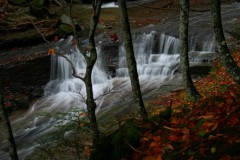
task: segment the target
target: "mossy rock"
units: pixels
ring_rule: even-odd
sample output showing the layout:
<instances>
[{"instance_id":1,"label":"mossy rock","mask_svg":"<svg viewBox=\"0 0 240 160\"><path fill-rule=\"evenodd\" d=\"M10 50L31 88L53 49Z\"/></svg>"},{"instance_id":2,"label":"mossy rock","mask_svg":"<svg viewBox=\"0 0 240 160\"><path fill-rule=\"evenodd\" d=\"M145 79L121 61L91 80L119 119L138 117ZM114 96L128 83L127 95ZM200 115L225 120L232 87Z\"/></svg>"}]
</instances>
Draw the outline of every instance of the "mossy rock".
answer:
<instances>
[{"instance_id":1,"label":"mossy rock","mask_svg":"<svg viewBox=\"0 0 240 160\"><path fill-rule=\"evenodd\" d=\"M70 17L66 15L62 15L61 17L60 24L58 28L55 33L56 34L61 37L65 37L66 35L73 34L74 32L74 28L76 32L77 33L75 34L80 33L79 35L81 35L82 30L80 25L79 25L75 19L73 19Z\"/></svg>"},{"instance_id":2,"label":"mossy rock","mask_svg":"<svg viewBox=\"0 0 240 160\"><path fill-rule=\"evenodd\" d=\"M74 30L73 26L71 26L67 24L61 24L58 28L55 33L59 36L62 37L66 36L65 35L71 34L75 31Z\"/></svg>"}]
</instances>

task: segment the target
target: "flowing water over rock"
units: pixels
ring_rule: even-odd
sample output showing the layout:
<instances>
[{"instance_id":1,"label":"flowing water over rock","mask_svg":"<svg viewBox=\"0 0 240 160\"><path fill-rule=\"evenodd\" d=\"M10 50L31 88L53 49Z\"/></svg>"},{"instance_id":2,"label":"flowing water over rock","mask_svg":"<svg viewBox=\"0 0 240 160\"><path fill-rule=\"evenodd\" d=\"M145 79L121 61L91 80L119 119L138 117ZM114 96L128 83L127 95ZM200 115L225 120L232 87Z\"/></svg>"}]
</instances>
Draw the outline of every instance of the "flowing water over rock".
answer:
<instances>
[{"instance_id":1,"label":"flowing water over rock","mask_svg":"<svg viewBox=\"0 0 240 160\"><path fill-rule=\"evenodd\" d=\"M44 98L33 105L24 116L15 120L12 124L17 145L20 159L23 159L33 151L35 147L39 146L39 141L40 137L53 130L57 120L53 117L47 117L44 113L52 114L53 115L58 112L68 112L73 108L86 109L85 101L86 97L84 84L78 79L71 77L71 68L64 58L53 55L52 60L51 79L45 88ZM165 94L171 90L176 88L181 87L181 78L179 72L179 40L172 36L167 35L168 29L173 28L179 24L176 21L174 26L169 27L169 23L160 25L166 32L160 32L159 29L149 27L145 32L136 32L133 36L134 48L141 87L144 99L147 99L156 94ZM104 66L108 62L103 60L103 45L97 46L98 58L92 74L94 95L98 107L96 111L98 115L111 111L112 115L123 110L131 105L131 88L128 73L125 55L125 50L121 41L116 49L118 62L115 67L115 76L106 73ZM214 42L211 34L203 35L200 33L191 31L192 35L190 41L190 60L193 65L204 60L202 55L210 53L210 60L216 58L214 53ZM57 49L64 53L74 64L79 74L84 75L86 63L83 56L78 48L72 47L71 43L72 37L60 40L57 45ZM224 14L229 16L223 20L229 23L239 16L240 7L238 3L225 6ZM203 15L196 15L190 19L193 26L197 22L206 20L205 16L209 17L209 12ZM1 160L8 159L7 148L7 143L1 144L0 157ZM118 106L120 103L123 107L114 110L113 106ZM234 11L235 17L233 15Z\"/></svg>"}]
</instances>

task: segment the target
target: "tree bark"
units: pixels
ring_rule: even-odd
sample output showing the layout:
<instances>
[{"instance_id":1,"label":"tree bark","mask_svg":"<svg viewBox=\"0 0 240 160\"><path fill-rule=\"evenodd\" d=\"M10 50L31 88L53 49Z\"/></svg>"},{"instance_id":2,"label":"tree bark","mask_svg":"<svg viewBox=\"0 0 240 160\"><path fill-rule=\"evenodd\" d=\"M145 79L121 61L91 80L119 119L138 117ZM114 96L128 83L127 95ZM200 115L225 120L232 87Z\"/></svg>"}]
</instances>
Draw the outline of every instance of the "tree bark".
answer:
<instances>
[{"instance_id":1,"label":"tree bark","mask_svg":"<svg viewBox=\"0 0 240 160\"><path fill-rule=\"evenodd\" d=\"M240 84L240 69L238 65L237 65L232 57L227 45L226 42L223 31L222 23L221 18L221 1L219 0L212 0L211 3L212 24L217 48L217 53L220 60L224 66L228 74L239 84Z\"/></svg>"},{"instance_id":2,"label":"tree bark","mask_svg":"<svg viewBox=\"0 0 240 160\"><path fill-rule=\"evenodd\" d=\"M99 139L99 133L96 115L95 112L97 106L96 105L93 94L92 82L92 78L91 77L93 68L95 63L97 59L97 53L95 45L95 41L94 39L95 33L101 10L102 0L96 0L92 2L93 6L93 14L91 18L90 29L89 35L88 37L90 49L89 52L90 52L89 57L85 52L84 55L87 64L86 73L84 79L83 78L86 87L86 91L87 97L86 103L88 112L88 114L90 121L91 128L93 132L93 137L92 135L93 141L93 149L96 149L98 145Z\"/></svg>"},{"instance_id":3,"label":"tree bark","mask_svg":"<svg viewBox=\"0 0 240 160\"><path fill-rule=\"evenodd\" d=\"M143 100L140 87L138 76L136 61L135 59L133 47L132 40L131 32L128 18L128 14L126 4L126 0L119 0L119 4L121 19L123 28L125 44L126 54L127 62L128 66L128 70L131 82L133 98L135 104L136 102L139 108L141 117L145 120L148 116L146 110L144 106Z\"/></svg>"},{"instance_id":4,"label":"tree bark","mask_svg":"<svg viewBox=\"0 0 240 160\"><path fill-rule=\"evenodd\" d=\"M189 14L189 0L180 0L180 33L179 37L180 41L180 60L181 70L182 74L183 84L188 95L192 101L196 101L200 96L193 83L190 73L189 65L188 52L188 32Z\"/></svg>"},{"instance_id":5,"label":"tree bark","mask_svg":"<svg viewBox=\"0 0 240 160\"><path fill-rule=\"evenodd\" d=\"M2 118L4 127L6 131L5 132L7 136L7 138L9 145L9 153L11 160L18 160L18 158L16 146L12 130L10 122L8 118L8 116L6 110L4 106L4 102L2 90L2 77L0 77L0 117Z\"/></svg>"}]
</instances>

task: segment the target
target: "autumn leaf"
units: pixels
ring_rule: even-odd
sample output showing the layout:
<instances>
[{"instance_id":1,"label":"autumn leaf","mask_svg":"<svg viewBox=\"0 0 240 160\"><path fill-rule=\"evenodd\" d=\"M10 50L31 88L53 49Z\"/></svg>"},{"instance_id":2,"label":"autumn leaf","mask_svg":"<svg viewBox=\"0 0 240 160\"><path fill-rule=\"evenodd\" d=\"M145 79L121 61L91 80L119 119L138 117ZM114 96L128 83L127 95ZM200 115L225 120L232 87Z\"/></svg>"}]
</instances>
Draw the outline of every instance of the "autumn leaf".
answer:
<instances>
[{"instance_id":1,"label":"autumn leaf","mask_svg":"<svg viewBox=\"0 0 240 160\"><path fill-rule=\"evenodd\" d=\"M155 148L153 148L153 153L154 155L158 155L162 153L163 149L159 147Z\"/></svg>"},{"instance_id":2,"label":"autumn leaf","mask_svg":"<svg viewBox=\"0 0 240 160\"><path fill-rule=\"evenodd\" d=\"M84 123L79 123L81 124L78 126L82 127L86 125Z\"/></svg>"},{"instance_id":3,"label":"autumn leaf","mask_svg":"<svg viewBox=\"0 0 240 160\"><path fill-rule=\"evenodd\" d=\"M170 135L168 138L170 141L175 142L176 142L182 139L182 137L174 135Z\"/></svg>"},{"instance_id":4,"label":"autumn leaf","mask_svg":"<svg viewBox=\"0 0 240 160\"><path fill-rule=\"evenodd\" d=\"M155 142L159 142L160 140L160 136L154 136L153 139Z\"/></svg>"},{"instance_id":5,"label":"autumn leaf","mask_svg":"<svg viewBox=\"0 0 240 160\"><path fill-rule=\"evenodd\" d=\"M86 113L82 112L78 115L82 117L86 116Z\"/></svg>"},{"instance_id":6,"label":"autumn leaf","mask_svg":"<svg viewBox=\"0 0 240 160\"><path fill-rule=\"evenodd\" d=\"M159 148L160 147L160 143L158 142L151 142L149 146L151 148Z\"/></svg>"},{"instance_id":7,"label":"autumn leaf","mask_svg":"<svg viewBox=\"0 0 240 160\"><path fill-rule=\"evenodd\" d=\"M85 157L89 157L91 153L90 147L89 146L85 146L84 149L85 153Z\"/></svg>"},{"instance_id":8,"label":"autumn leaf","mask_svg":"<svg viewBox=\"0 0 240 160\"><path fill-rule=\"evenodd\" d=\"M48 50L48 55L54 55L56 53L55 49L52 48Z\"/></svg>"},{"instance_id":9,"label":"autumn leaf","mask_svg":"<svg viewBox=\"0 0 240 160\"><path fill-rule=\"evenodd\" d=\"M118 41L118 37L116 33L111 33L110 36L111 42L113 42L114 43Z\"/></svg>"}]
</instances>

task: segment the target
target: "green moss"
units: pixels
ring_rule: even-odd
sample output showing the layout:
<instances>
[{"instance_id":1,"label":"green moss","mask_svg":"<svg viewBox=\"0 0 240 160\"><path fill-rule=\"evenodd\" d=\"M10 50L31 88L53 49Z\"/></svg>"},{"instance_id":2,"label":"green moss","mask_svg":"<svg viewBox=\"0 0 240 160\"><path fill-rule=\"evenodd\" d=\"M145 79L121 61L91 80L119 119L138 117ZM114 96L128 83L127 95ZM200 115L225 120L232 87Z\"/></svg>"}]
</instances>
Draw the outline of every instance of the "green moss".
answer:
<instances>
[{"instance_id":1,"label":"green moss","mask_svg":"<svg viewBox=\"0 0 240 160\"><path fill-rule=\"evenodd\" d=\"M63 36L72 32L73 32L73 27L69 25L65 24L61 24L58 28L56 32L57 35L62 36Z\"/></svg>"}]
</instances>

